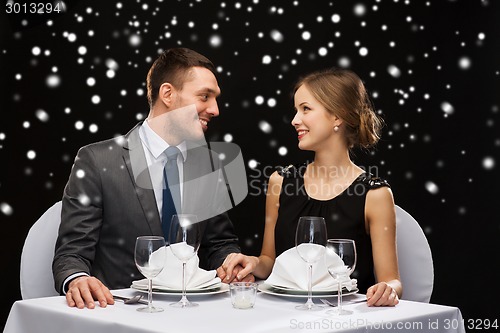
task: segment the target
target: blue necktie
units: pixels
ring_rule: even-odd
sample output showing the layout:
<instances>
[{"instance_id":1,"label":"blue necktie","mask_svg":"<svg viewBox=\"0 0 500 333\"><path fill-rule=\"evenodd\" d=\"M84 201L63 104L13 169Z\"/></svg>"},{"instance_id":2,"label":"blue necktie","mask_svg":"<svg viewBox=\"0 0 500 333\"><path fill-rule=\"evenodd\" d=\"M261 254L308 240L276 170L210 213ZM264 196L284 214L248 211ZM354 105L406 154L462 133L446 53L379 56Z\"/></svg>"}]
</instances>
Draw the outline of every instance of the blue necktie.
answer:
<instances>
[{"instance_id":1,"label":"blue necktie","mask_svg":"<svg viewBox=\"0 0 500 333\"><path fill-rule=\"evenodd\" d=\"M167 162L164 168L164 182L162 212L162 227L165 239L166 239L168 243L169 232L172 216L177 213L176 208L181 209L180 193L179 172L177 162L177 157L180 152L178 148L174 146L170 146L165 151L167 158Z\"/></svg>"}]
</instances>

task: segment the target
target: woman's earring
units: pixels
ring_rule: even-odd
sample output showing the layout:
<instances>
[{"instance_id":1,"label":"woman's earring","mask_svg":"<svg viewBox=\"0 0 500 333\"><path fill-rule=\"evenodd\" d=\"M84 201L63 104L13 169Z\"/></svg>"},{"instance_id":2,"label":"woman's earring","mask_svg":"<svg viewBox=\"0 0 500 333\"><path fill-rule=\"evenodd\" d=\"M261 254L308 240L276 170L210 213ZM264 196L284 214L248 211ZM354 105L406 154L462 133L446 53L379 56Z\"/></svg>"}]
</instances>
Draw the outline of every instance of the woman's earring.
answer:
<instances>
[{"instance_id":1,"label":"woman's earring","mask_svg":"<svg viewBox=\"0 0 500 333\"><path fill-rule=\"evenodd\" d=\"M339 126L334 126L333 130L336 132L338 132L339 128Z\"/></svg>"}]
</instances>

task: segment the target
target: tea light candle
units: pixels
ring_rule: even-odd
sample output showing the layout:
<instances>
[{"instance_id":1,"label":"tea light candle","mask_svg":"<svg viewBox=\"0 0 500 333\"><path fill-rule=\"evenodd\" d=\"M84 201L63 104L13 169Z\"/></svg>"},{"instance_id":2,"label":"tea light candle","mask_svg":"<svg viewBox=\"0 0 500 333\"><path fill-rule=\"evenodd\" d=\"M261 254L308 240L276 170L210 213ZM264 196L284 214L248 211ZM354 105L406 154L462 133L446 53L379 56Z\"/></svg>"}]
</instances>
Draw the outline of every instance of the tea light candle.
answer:
<instances>
[{"instance_id":1,"label":"tea light candle","mask_svg":"<svg viewBox=\"0 0 500 333\"><path fill-rule=\"evenodd\" d=\"M234 282L230 284L230 289L231 301L234 308L239 309L248 309L253 307L255 302L256 294L257 290L257 286L255 283L241 282Z\"/></svg>"},{"instance_id":2,"label":"tea light candle","mask_svg":"<svg viewBox=\"0 0 500 333\"><path fill-rule=\"evenodd\" d=\"M236 308L240 309L244 309L253 307L253 297L251 296L251 292L247 293L249 294L243 293L241 293L234 296L233 301L233 306Z\"/></svg>"}]
</instances>

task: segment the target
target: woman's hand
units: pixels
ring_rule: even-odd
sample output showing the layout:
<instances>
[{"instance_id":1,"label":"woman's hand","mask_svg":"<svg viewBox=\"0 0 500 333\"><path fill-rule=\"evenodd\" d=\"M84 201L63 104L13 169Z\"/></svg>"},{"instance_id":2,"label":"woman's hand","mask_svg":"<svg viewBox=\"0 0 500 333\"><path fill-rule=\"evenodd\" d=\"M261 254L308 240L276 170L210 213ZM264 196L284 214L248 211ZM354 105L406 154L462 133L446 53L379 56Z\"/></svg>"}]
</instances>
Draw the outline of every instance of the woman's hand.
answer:
<instances>
[{"instance_id":1,"label":"woman's hand","mask_svg":"<svg viewBox=\"0 0 500 333\"><path fill-rule=\"evenodd\" d=\"M369 287L366 294L367 300L367 306L396 306L399 302L399 298L396 290L392 286L385 282L381 282Z\"/></svg>"},{"instance_id":2,"label":"woman's hand","mask_svg":"<svg viewBox=\"0 0 500 333\"><path fill-rule=\"evenodd\" d=\"M229 283L234 280L239 281L249 281L253 282L255 279L253 275L251 274L257 266L259 262L259 258L252 256L247 256L240 253L230 253L226 258L222 264L217 270L217 274L222 281L222 282Z\"/></svg>"}]
</instances>

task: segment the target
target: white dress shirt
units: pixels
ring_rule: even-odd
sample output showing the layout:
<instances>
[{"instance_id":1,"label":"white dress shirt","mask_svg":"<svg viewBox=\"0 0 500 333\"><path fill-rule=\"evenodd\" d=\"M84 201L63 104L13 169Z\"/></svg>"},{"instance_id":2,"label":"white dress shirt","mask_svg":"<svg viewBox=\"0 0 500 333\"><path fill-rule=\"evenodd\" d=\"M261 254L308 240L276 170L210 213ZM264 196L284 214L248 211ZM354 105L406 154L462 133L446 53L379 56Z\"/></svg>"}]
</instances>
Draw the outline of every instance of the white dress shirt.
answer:
<instances>
[{"instance_id":1,"label":"white dress shirt","mask_svg":"<svg viewBox=\"0 0 500 333\"><path fill-rule=\"evenodd\" d=\"M154 192L156 203L161 221L162 215L163 190L165 183L164 184L163 170L167 161L167 157L164 152L170 145L151 129L146 119L139 129L139 136L143 146L148 167ZM178 155L177 160L179 174L181 205L182 207L183 179L183 164L186 159L187 153L186 142L182 141L177 147L180 151L182 153ZM66 293L66 286L68 282L79 276L86 276L89 274L82 272L71 274L64 282L63 285L63 292Z\"/></svg>"},{"instance_id":2,"label":"white dress shirt","mask_svg":"<svg viewBox=\"0 0 500 333\"><path fill-rule=\"evenodd\" d=\"M159 213L161 218L162 213L163 191L165 183L164 184L163 170L168 158L164 152L170 145L157 134L153 131L146 120L139 129L139 136L143 146L148 167ZM186 159L187 151L185 140L177 146L181 153L177 158L177 162L179 174L181 205L182 205L183 183L183 164Z\"/></svg>"}]
</instances>

